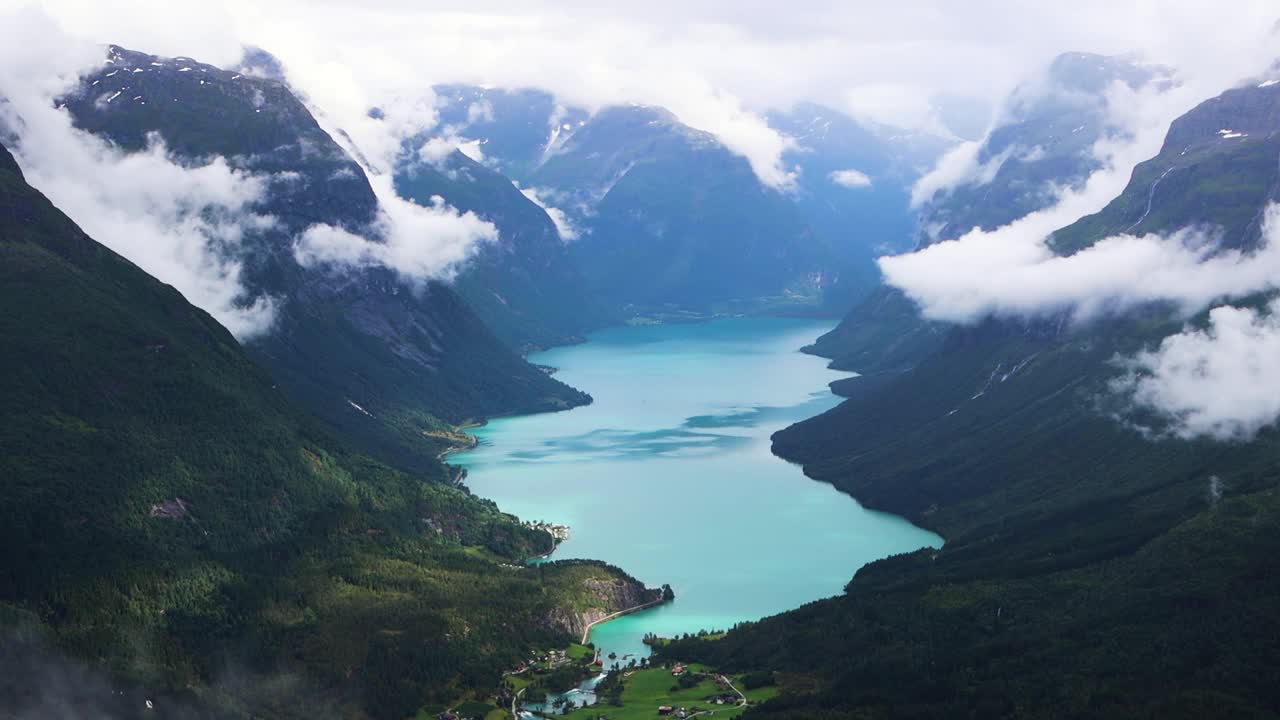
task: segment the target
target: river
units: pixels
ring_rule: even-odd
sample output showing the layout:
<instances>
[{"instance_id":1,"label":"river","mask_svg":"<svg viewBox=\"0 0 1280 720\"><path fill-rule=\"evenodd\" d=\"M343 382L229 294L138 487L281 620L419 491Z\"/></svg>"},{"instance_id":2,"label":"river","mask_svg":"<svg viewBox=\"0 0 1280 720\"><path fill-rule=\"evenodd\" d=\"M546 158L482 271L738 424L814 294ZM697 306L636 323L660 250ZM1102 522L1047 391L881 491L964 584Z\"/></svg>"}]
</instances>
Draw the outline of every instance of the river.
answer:
<instances>
[{"instance_id":1,"label":"river","mask_svg":"<svg viewBox=\"0 0 1280 720\"><path fill-rule=\"evenodd\" d=\"M846 374L827 369L825 360L797 352L831 326L811 319L743 318L688 324L618 327L593 334L586 343L532 355L530 361L558 368L557 378L594 395L594 404L565 412L498 419L475 431L480 441L476 450L452 456L450 461L468 468L471 490L525 519L570 525L571 537L558 548L553 558L595 558L615 564L650 585L671 584L677 599L671 604L612 620L593 629L590 638L604 654L646 656L645 633L667 636L704 629L723 629L839 593L860 566L892 554L941 544L941 538L892 515L871 511L770 453L770 435L780 428L827 410L838 402L826 385Z\"/></svg>"}]
</instances>

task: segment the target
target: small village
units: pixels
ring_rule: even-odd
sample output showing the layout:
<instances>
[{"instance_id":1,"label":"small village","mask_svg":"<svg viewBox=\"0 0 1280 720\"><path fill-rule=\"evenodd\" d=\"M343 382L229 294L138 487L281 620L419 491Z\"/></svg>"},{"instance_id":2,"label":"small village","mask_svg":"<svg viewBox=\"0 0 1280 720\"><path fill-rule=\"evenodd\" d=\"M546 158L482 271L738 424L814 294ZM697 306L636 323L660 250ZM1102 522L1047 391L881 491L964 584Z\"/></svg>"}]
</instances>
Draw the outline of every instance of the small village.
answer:
<instances>
[{"instance_id":1,"label":"small village","mask_svg":"<svg viewBox=\"0 0 1280 720\"><path fill-rule=\"evenodd\" d=\"M502 689L493 698L466 700L451 707L420 711L415 720L526 720L530 718L555 718L559 720L636 720L640 718L671 718L682 720L707 717L726 720L740 716L749 707L776 696L779 691L772 674L726 675L704 665L680 663L651 663L649 659L611 653L605 659L592 644L574 643L565 648L554 648L536 652L504 674Z\"/></svg>"}]
</instances>

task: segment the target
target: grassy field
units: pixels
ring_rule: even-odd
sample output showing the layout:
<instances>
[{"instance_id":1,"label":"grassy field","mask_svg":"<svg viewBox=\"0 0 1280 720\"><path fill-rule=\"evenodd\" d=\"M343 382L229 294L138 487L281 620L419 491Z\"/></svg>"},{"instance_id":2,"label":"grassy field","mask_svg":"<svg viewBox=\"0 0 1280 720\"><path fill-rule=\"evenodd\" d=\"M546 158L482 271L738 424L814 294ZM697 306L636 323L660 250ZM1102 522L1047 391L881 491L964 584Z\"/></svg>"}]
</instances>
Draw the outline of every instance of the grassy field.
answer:
<instances>
[{"instance_id":1,"label":"grassy field","mask_svg":"<svg viewBox=\"0 0 1280 720\"><path fill-rule=\"evenodd\" d=\"M655 718L657 707L665 705L690 709L696 706L703 712L698 717L713 717L719 719L739 717L747 709L741 706L720 706L708 703L706 698L723 693L709 676L692 688L672 690L677 684L669 669L656 668L636 671L625 674L621 708L603 703L574 711L563 716L569 720L594 720L606 718L610 720L634 720ZM776 695L779 690L775 687L766 687L744 692L753 704L762 702ZM735 686L742 690L741 677L729 676ZM705 666L689 666L692 672L709 672Z\"/></svg>"},{"instance_id":2,"label":"grassy field","mask_svg":"<svg viewBox=\"0 0 1280 720\"><path fill-rule=\"evenodd\" d=\"M590 647L574 643L566 651L566 655L569 659L579 661L594 659L594 650Z\"/></svg>"}]
</instances>

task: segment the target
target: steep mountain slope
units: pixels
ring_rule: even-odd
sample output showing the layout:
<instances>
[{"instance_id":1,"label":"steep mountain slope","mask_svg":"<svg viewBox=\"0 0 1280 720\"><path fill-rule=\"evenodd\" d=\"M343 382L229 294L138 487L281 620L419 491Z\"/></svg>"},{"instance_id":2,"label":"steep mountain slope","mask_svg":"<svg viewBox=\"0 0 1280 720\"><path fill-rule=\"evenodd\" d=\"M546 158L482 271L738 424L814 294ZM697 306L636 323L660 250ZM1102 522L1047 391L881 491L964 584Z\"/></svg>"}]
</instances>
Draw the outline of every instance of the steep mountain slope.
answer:
<instances>
[{"instance_id":1,"label":"steep mountain slope","mask_svg":"<svg viewBox=\"0 0 1280 720\"><path fill-rule=\"evenodd\" d=\"M1098 141L1120 139L1127 132L1113 115L1108 95L1117 85L1135 91L1149 85L1167 83L1166 70L1137 65L1123 58L1084 53L1068 53L1058 56L1042 75L1014 89L995 124L977 147L975 172L954 186L934 195L922 210L928 242L956 238L974 227L993 229L1052 204L1058 187L1079 188L1089 175L1103 166L1094 148Z\"/></svg>"},{"instance_id":2,"label":"steep mountain slope","mask_svg":"<svg viewBox=\"0 0 1280 720\"><path fill-rule=\"evenodd\" d=\"M9 551L0 567L0 628L6 677L0 684L0 717L137 716L147 700L163 715L211 717L405 717L425 702L455 700L464 688L488 689L535 644L566 641L582 615L617 610L614 598L649 593L618 570L590 563L553 563L526 570L513 564L552 547L552 538L459 489L406 474L350 450L288 402L225 329L179 294L88 237L26 182L9 152L0 146L0 481L0 540ZM107 673L120 688L100 686L99 673ZM67 653L84 664L49 659ZM75 670L48 674L47 668L68 665Z\"/></svg>"},{"instance_id":3,"label":"steep mountain slope","mask_svg":"<svg viewBox=\"0 0 1280 720\"><path fill-rule=\"evenodd\" d=\"M857 250L844 254L835 239L818 232L791 195L762 186L745 159L730 152L712 135L689 128L661 107L611 106L591 115L581 109L559 105L551 95L537 90L496 90L454 85L437 87L442 125L460 137L477 141L486 161L521 183L543 202L561 211L578 232L569 249L594 291L613 305L630 305L630 313L678 308L698 311L820 307L825 296L855 285Z\"/></svg>"},{"instance_id":4,"label":"steep mountain slope","mask_svg":"<svg viewBox=\"0 0 1280 720\"><path fill-rule=\"evenodd\" d=\"M902 139L889 137L833 109L810 103L800 103L786 113L776 112L768 116L769 125L795 140L796 146L783 157L799 171L794 199L803 215L820 235L829 239L849 269L842 285L847 294L841 298L830 293L827 299L833 308L847 308L874 288L880 279L874 258L910 249L916 224L915 212L910 206L910 189L919 176L934 164L949 143L940 138L932 139L933 153L921 153Z\"/></svg>"},{"instance_id":5,"label":"steep mountain slope","mask_svg":"<svg viewBox=\"0 0 1280 720\"><path fill-rule=\"evenodd\" d=\"M82 79L79 89L62 100L79 126L133 151L145 147L154 132L177 157L195 159L221 155L237 167L272 177L270 191L258 210L278 221L243 241L245 280L250 292L280 299L274 331L249 343L250 352L266 365L291 397L371 450L422 471L431 468L441 444L422 434L443 424L499 414L564 408L590 400L521 360L485 327L451 288L435 281L411 290L390 270L371 268L350 271L300 265L294 254L294 241L308 226L326 224L379 237L375 225L379 204L363 172L320 127L289 89L278 81L241 75L183 58L161 58L112 47L107 67Z\"/></svg>"},{"instance_id":6,"label":"steep mountain slope","mask_svg":"<svg viewBox=\"0 0 1280 720\"><path fill-rule=\"evenodd\" d=\"M732 632L723 643L679 643L668 652L743 667L768 667L814 674L822 684L818 693L785 699L756 713L757 717L1135 717L1268 717L1280 710L1280 693L1265 678L1280 670L1280 647L1268 639L1277 636L1280 578L1272 568L1280 519L1280 432L1269 428L1248 442L1191 441L1160 432L1163 421L1135 409L1110 384L1124 370L1116 361L1181 330L1183 322L1156 306L1080 328L1060 321L992 321L948 331L938 350L907 371L845 381L839 389L851 399L830 412L775 434L775 450L872 507L898 512L945 535L946 547L893 558L864 568L841 596ZM1064 232L1081 248L1098 240L1150 193L1152 172L1173 158L1194 158L1179 166L1194 189L1156 197L1146 230L1166 233L1187 225L1223 227L1222 247L1235 246L1270 200L1271 181L1249 169L1274 164L1278 153L1268 140L1280 127L1270 85L1234 89L1175 122L1155 167L1137 172L1122 196L1103 214ZM1246 153L1215 134L1227 120L1258 137ZM1132 422L1156 429L1142 433Z\"/></svg>"},{"instance_id":7,"label":"steep mountain slope","mask_svg":"<svg viewBox=\"0 0 1280 720\"><path fill-rule=\"evenodd\" d=\"M977 145L971 169L952 186L935 192L920 209L920 245L954 239L975 227L991 230L1054 203L1059 187L1079 188L1102 164L1094 149L1100 141L1121 139L1127 131L1113 119L1107 95L1119 86L1133 90L1168 82L1164 69L1139 66L1121 58L1084 53L1066 53L1055 59L1043 74L1015 88L984 138ZM938 348L947 328L921 319L910 301L900 291L887 287L878 289L848 315L834 331L821 338L808 350L834 360L834 366L869 373L907 369Z\"/></svg>"},{"instance_id":8,"label":"steep mountain slope","mask_svg":"<svg viewBox=\"0 0 1280 720\"><path fill-rule=\"evenodd\" d=\"M484 88L462 84L433 86L438 102L437 109L441 126L451 128L459 136L478 141L486 159L505 175L523 182L579 127L591 116L586 109L561 104L549 92L533 89Z\"/></svg>"},{"instance_id":9,"label":"steep mountain slope","mask_svg":"<svg viewBox=\"0 0 1280 720\"><path fill-rule=\"evenodd\" d=\"M483 243L454 282L456 290L499 337L517 349L528 350L582 340L583 332L601 327L618 318L593 299L551 217L503 175L455 150L438 161L407 160L396 176L396 193L426 206L436 195L460 211L469 211L494 224L500 234L497 242Z\"/></svg>"},{"instance_id":10,"label":"steep mountain slope","mask_svg":"<svg viewBox=\"0 0 1280 720\"><path fill-rule=\"evenodd\" d=\"M764 304L813 304L821 301L822 293L840 282L841 263L828 241L817 235L788 196L762 185L746 160L723 147L714 137L682 125L671 113L657 108L631 106L602 109L569 137L530 177L529 185L549 192L549 202L570 212L584 230L571 248L583 271L600 294L617 302L645 308L752 309Z\"/></svg>"},{"instance_id":11,"label":"steep mountain slope","mask_svg":"<svg viewBox=\"0 0 1280 720\"><path fill-rule=\"evenodd\" d=\"M1100 212L1054 234L1053 245L1065 255L1107 235L1167 232L1210 221L1224 248L1250 249L1258 245L1265 201L1280 199L1280 122L1280 83L1265 78L1250 86L1233 89L1204 102L1174 122L1158 155L1136 167L1127 189Z\"/></svg>"}]
</instances>

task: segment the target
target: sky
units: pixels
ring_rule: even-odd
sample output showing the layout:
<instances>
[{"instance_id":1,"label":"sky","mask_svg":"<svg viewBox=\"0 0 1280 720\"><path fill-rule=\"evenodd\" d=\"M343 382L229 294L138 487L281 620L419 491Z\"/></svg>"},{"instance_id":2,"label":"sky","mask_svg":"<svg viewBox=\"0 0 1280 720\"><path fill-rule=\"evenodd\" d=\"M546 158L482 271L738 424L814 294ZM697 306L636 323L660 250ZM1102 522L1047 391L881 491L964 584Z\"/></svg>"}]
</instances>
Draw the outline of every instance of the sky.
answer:
<instances>
[{"instance_id":1,"label":"sky","mask_svg":"<svg viewBox=\"0 0 1280 720\"><path fill-rule=\"evenodd\" d=\"M536 86L551 90L568 102L592 107L630 101L666 106L691 126L711 132L750 160L760 176L773 185L786 185L789 177L781 159L787 141L764 125L760 113L802 100L818 101L864 118L905 127L949 132L934 101L961 98L994 107L1015 83L1062 51L1138 53L1147 59L1210 75L1240 64L1278 17L1270 0L1237 0L1227 13L1214 1L1084 0L1062 3L973 0L961 6L947 0L903 0L896 2L657 0L642 3L575 0L431 0L272 0L205 0L195 3L152 0L44 0L40 4L69 34L166 55L189 55L214 64L234 63L243 44L260 45L284 60L294 84L341 121L394 98L414 98L432 83L461 81L502 86Z\"/></svg>"},{"instance_id":2,"label":"sky","mask_svg":"<svg viewBox=\"0 0 1280 720\"><path fill-rule=\"evenodd\" d=\"M1175 302L1189 314L1224 299L1273 288L1280 271L1280 241L1255 256L1213 255L1195 234L1109 238L1075 257L1057 258L1044 242L1049 233L1102 206L1122 190L1135 163L1155 154L1171 120L1206 98L1255 74L1273 61L1279 8L1273 0L1236 0L1228 10L1209 0L1075 0L1071 3L928 0L886 2L655 0L621 3L574 0L306 0L203 0L197 3L150 0L0 0L0 121L22 116L29 137L18 156L33 183L101 240L176 287L244 339L271 330L276 298L247 296L234 250L241 237L275 222L252 209L274 180L245 173L215 159L197 167L172 159L159 139L144 153L127 156L74 129L49 100L101 57L101 43L228 66L238 62L246 45L261 47L281 58L289 79L328 131L344 130L368 161L383 215L366 236L330 226L313 226L298 238L299 262L392 266L409 280L448 276L496 231L490 224L441 204L422 207L395 197L388 172L404 139L436 124L432 84L451 82L547 89L563 102L592 109L628 102L661 105L747 159L762 183L788 193L798 177L785 158L795 141L767 126L763 115L804 100L824 104L863 120L950 137L958 146L914 188L918 204L960 182L981 182L990 169L976 162L985 119L1000 118L1004 98L1064 51L1121 54L1174 69L1177 87L1107 97L1109 120L1124 131L1092 148L1101 168L1079 188L1059 188L1052 204L1009 225L880 262L887 281L907 292L930 318L964 323L995 314L1034 316L1068 309L1080 319L1154 300ZM1212 323L1132 361L1146 373L1128 387L1137 402L1157 406L1196 431L1227 437L1251 432L1257 423L1191 422L1197 415L1170 397L1204 405L1205 395L1187 395L1172 357L1266 341L1277 331L1269 314L1226 307ZM829 179L856 191L869 180L851 168ZM441 136L436 156L467 140ZM1270 222L1267 237L1280 237L1280 216ZM154 178L130 191L130 177ZM371 106L385 111L382 120L369 117ZM576 231L559 217L566 239Z\"/></svg>"}]
</instances>

